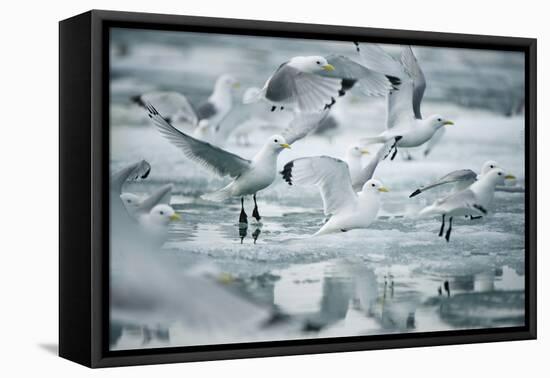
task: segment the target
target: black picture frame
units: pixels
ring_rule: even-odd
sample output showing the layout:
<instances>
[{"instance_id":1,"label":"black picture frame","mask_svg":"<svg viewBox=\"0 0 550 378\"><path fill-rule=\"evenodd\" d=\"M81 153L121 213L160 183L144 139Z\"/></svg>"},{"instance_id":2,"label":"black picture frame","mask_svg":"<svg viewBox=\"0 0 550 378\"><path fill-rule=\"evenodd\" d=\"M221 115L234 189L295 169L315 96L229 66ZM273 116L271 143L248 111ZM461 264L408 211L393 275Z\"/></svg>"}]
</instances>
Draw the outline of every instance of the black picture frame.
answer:
<instances>
[{"instance_id":1,"label":"black picture frame","mask_svg":"<svg viewBox=\"0 0 550 378\"><path fill-rule=\"evenodd\" d=\"M536 76L537 53L536 39L396 30L199 17L93 10L59 22L59 153L60 157L59 292L59 355L89 367L101 367L288 355L427 346L532 339L536 338ZM277 36L332 40L341 40L518 51L525 52L526 182L526 245L525 326L521 327L458 331L451 331L288 341L115 351L108 351L109 260L108 185L109 170L108 119L109 90L108 85L108 33L111 26L164 30L178 30L268 36Z\"/></svg>"}]
</instances>

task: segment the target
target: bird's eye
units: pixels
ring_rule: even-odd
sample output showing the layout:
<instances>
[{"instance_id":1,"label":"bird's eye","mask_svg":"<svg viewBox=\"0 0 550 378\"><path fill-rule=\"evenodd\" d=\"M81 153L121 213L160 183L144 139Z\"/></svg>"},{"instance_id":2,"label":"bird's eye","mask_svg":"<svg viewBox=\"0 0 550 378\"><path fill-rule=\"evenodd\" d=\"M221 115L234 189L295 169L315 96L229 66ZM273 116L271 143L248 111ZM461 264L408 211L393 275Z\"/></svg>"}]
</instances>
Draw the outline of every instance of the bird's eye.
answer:
<instances>
[{"instance_id":1,"label":"bird's eye","mask_svg":"<svg viewBox=\"0 0 550 378\"><path fill-rule=\"evenodd\" d=\"M373 187L377 186L373 183L373 184L370 185Z\"/></svg>"},{"instance_id":2,"label":"bird's eye","mask_svg":"<svg viewBox=\"0 0 550 378\"><path fill-rule=\"evenodd\" d=\"M503 174L500 172L497 174L500 176Z\"/></svg>"},{"instance_id":3,"label":"bird's eye","mask_svg":"<svg viewBox=\"0 0 550 378\"><path fill-rule=\"evenodd\" d=\"M278 143L278 139L275 139L274 142L277 143Z\"/></svg>"},{"instance_id":4,"label":"bird's eye","mask_svg":"<svg viewBox=\"0 0 550 378\"><path fill-rule=\"evenodd\" d=\"M164 215L164 212L162 211L160 211L160 215Z\"/></svg>"},{"instance_id":5,"label":"bird's eye","mask_svg":"<svg viewBox=\"0 0 550 378\"><path fill-rule=\"evenodd\" d=\"M316 61L316 64L320 65L322 63L320 61Z\"/></svg>"},{"instance_id":6,"label":"bird's eye","mask_svg":"<svg viewBox=\"0 0 550 378\"><path fill-rule=\"evenodd\" d=\"M494 165L490 165L490 168L494 168Z\"/></svg>"},{"instance_id":7,"label":"bird's eye","mask_svg":"<svg viewBox=\"0 0 550 378\"><path fill-rule=\"evenodd\" d=\"M438 118L438 121L441 122L443 120L440 118Z\"/></svg>"}]
</instances>

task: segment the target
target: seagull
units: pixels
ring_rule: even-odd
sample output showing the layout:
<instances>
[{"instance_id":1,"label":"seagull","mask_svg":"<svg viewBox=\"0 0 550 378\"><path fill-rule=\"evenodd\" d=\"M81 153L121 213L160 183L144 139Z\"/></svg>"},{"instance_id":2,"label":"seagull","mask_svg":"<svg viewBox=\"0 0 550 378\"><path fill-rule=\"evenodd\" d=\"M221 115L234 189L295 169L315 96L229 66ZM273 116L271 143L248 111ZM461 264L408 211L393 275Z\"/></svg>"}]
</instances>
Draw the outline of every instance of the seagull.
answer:
<instances>
[{"instance_id":1,"label":"seagull","mask_svg":"<svg viewBox=\"0 0 550 378\"><path fill-rule=\"evenodd\" d=\"M357 47L364 65L375 71L382 72L391 77L396 77L401 81L396 90L388 91L387 101L386 131L377 136L363 138L362 142L366 144L384 143L390 140L395 140L394 151L390 159L394 160L398 146L407 148L421 146L435 137L438 139L442 136L435 134L443 132L442 126L453 125L453 122L439 115L434 115L424 118L421 113L421 103L426 87L425 77L410 46L403 47L400 60L396 60L375 44L368 44L361 48ZM428 149L432 149L433 143L429 144Z\"/></svg>"},{"instance_id":2,"label":"seagull","mask_svg":"<svg viewBox=\"0 0 550 378\"><path fill-rule=\"evenodd\" d=\"M289 149L291 144L307 135L316 127L326 114L320 113L298 115L282 135L274 135L268 138L262 147L251 160L246 159L220 148L194 138L178 130L165 120L151 104L146 104L149 116L161 134L176 146L180 148L186 157L207 169L220 176L229 176L234 180L223 188L215 192L203 195L202 198L213 201L222 201L232 197L241 197L241 211L238 223L247 223L247 215L244 209L244 196L252 194L254 201L253 217L259 222L261 218L258 209L256 198L257 193L272 184L276 177L277 158L280 152L285 149Z\"/></svg>"},{"instance_id":3,"label":"seagull","mask_svg":"<svg viewBox=\"0 0 550 378\"><path fill-rule=\"evenodd\" d=\"M297 56L282 64L268 79L260 90L249 92L245 99L247 104L263 100L271 104L271 111L282 110L289 108L297 112L318 112L330 108L336 102L336 98L343 95L359 80L364 93L375 95L383 95L393 87L392 82L384 75L370 70L342 56L332 56L327 57L319 56Z\"/></svg>"},{"instance_id":4,"label":"seagull","mask_svg":"<svg viewBox=\"0 0 550 378\"><path fill-rule=\"evenodd\" d=\"M131 100L144 108L146 103L151 103L165 116L167 121L178 126L182 125L187 132L192 132L194 137L215 143L224 141L223 135L218 135L220 122L231 112L233 105L233 91L240 86L237 80L232 75L224 74L217 79L212 93L205 102L201 103L196 109L193 106L184 95L177 92L169 91L154 92L146 93L135 97Z\"/></svg>"},{"instance_id":5,"label":"seagull","mask_svg":"<svg viewBox=\"0 0 550 378\"><path fill-rule=\"evenodd\" d=\"M353 188L348 166L344 161L326 156L318 156L295 159L286 164L280 173L289 185L297 184L302 185L318 185L323 200L324 214L331 217L313 236L339 232L345 232L353 229L366 228L375 220L380 207L379 193L388 191L379 180L372 179L367 181L363 186L361 192L356 193Z\"/></svg>"},{"instance_id":6,"label":"seagull","mask_svg":"<svg viewBox=\"0 0 550 378\"><path fill-rule=\"evenodd\" d=\"M506 174L504 170L500 168L493 168L476 181L468 188L450 195L444 198L436 200L433 204L422 209L419 214L420 216L441 215L442 221L439 236L443 236L446 216L449 216L449 226L445 234L446 241L449 242L452 228L452 221L454 216L470 216L474 214L481 216L486 215L494 197L495 189L497 185L502 185L506 179L514 179L514 175Z\"/></svg>"},{"instance_id":7,"label":"seagull","mask_svg":"<svg viewBox=\"0 0 550 378\"><path fill-rule=\"evenodd\" d=\"M141 215L148 212L155 206L159 204L164 204L169 205L170 203L173 186L172 184L167 184L159 188L146 198L142 198L133 193L124 193L120 195L120 198L127 211L133 218L137 218Z\"/></svg>"},{"instance_id":8,"label":"seagull","mask_svg":"<svg viewBox=\"0 0 550 378\"><path fill-rule=\"evenodd\" d=\"M455 184L455 192L466 189L477 180L492 169L500 167L497 162L491 160L486 162L482 165L481 172L479 175L472 170L468 169L462 169L451 172L432 183L417 189L408 197L411 198L416 196L426 191L441 185L450 184Z\"/></svg>"}]
</instances>

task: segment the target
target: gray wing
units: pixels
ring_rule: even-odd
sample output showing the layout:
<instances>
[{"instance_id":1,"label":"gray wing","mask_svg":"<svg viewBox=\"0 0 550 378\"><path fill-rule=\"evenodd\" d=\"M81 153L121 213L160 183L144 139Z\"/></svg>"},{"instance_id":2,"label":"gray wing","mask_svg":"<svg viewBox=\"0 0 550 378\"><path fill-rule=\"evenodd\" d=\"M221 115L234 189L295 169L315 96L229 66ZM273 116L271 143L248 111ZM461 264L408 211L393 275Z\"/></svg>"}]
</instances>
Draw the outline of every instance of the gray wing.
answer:
<instances>
[{"instance_id":1,"label":"gray wing","mask_svg":"<svg viewBox=\"0 0 550 378\"><path fill-rule=\"evenodd\" d=\"M474 171L467 169L463 169L454 171L442 177L434 182L430 184L417 189L408 197L411 198L425 191L441 185L460 182L466 185L473 182L477 180L477 175Z\"/></svg>"},{"instance_id":2,"label":"gray wing","mask_svg":"<svg viewBox=\"0 0 550 378\"><path fill-rule=\"evenodd\" d=\"M351 179L348 166L344 161L326 156L316 156L296 159L286 164L281 174L286 182L290 185L296 184L301 185L314 185L318 186L323 202L325 215L329 215L348 208L354 208L357 204L357 196L352 187Z\"/></svg>"},{"instance_id":3,"label":"gray wing","mask_svg":"<svg viewBox=\"0 0 550 378\"><path fill-rule=\"evenodd\" d=\"M353 182L353 186L354 190L358 192L362 190L363 185L369 180L373 178L376 169L380 161L382 160L389 154L391 146L392 146L394 142L393 140L386 143L378 150L376 154L369 162L360 172Z\"/></svg>"},{"instance_id":4,"label":"gray wing","mask_svg":"<svg viewBox=\"0 0 550 378\"><path fill-rule=\"evenodd\" d=\"M411 78L413 82L413 89L412 104L415 118L422 119L421 110L421 102L423 98L426 87L426 83L425 76L419 65L417 60L412 50L411 46L404 46L401 55L401 62L406 72Z\"/></svg>"},{"instance_id":5,"label":"gray wing","mask_svg":"<svg viewBox=\"0 0 550 378\"><path fill-rule=\"evenodd\" d=\"M151 104L146 104L149 116L157 127L160 133L176 146L180 148L186 157L204 167L221 176L228 176L235 178L239 176L250 169L251 162L236 155L208 143L196 139L178 130L165 120Z\"/></svg>"},{"instance_id":6,"label":"gray wing","mask_svg":"<svg viewBox=\"0 0 550 378\"><path fill-rule=\"evenodd\" d=\"M198 116L194 108L185 96L181 93L169 91L161 91L157 92L149 92L133 98L134 102L145 108L145 103L151 103L170 123L176 116L179 121L187 122L193 127L198 124Z\"/></svg>"},{"instance_id":7,"label":"gray wing","mask_svg":"<svg viewBox=\"0 0 550 378\"><path fill-rule=\"evenodd\" d=\"M315 131L328 114L328 111L325 111L317 113L300 113L296 115L289 125L282 133L286 140L288 144L292 144L298 140L303 138L312 132Z\"/></svg>"},{"instance_id":8,"label":"gray wing","mask_svg":"<svg viewBox=\"0 0 550 378\"><path fill-rule=\"evenodd\" d=\"M212 117L217 114L217 110L215 106L215 105L208 101L205 102L198 106L197 111L197 115L199 119L207 119Z\"/></svg>"},{"instance_id":9,"label":"gray wing","mask_svg":"<svg viewBox=\"0 0 550 378\"><path fill-rule=\"evenodd\" d=\"M151 209L155 206L159 204L168 204L170 203L173 186L172 184L167 184L158 189L141 202L136 212L139 214L149 213Z\"/></svg>"},{"instance_id":10,"label":"gray wing","mask_svg":"<svg viewBox=\"0 0 550 378\"><path fill-rule=\"evenodd\" d=\"M347 57L340 55L330 55L325 59L336 68L334 71L323 73L323 76L340 78L348 80L349 83L344 82L348 88L343 89L350 89L353 84L357 81L359 90L364 94L368 96L379 96L386 95L389 90L393 88L393 84L387 76L382 73L374 71L358 63Z\"/></svg>"},{"instance_id":11,"label":"gray wing","mask_svg":"<svg viewBox=\"0 0 550 378\"><path fill-rule=\"evenodd\" d=\"M303 72L287 65L283 63L268 81L265 93L265 98L269 101L287 103L296 103L298 111L307 112L317 112L331 106L344 89L343 79L320 76L316 74Z\"/></svg>"},{"instance_id":12,"label":"gray wing","mask_svg":"<svg viewBox=\"0 0 550 378\"><path fill-rule=\"evenodd\" d=\"M122 188L125 182L129 180L133 180L144 179L149 175L151 168L150 164L147 161L143 160L142 161L129 165L122 169L112 174L110 178L110 187L111 191L116 192L119 196L122 192Z\"/></svg>"}]
</instances>

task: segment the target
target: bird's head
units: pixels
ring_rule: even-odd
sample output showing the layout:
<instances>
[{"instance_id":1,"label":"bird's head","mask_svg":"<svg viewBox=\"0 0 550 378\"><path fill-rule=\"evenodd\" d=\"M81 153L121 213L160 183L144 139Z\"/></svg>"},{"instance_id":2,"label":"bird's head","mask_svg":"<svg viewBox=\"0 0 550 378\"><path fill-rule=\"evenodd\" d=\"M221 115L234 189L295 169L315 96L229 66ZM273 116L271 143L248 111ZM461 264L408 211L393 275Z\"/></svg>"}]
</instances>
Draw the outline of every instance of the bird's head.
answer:
<instances>
[{"instance_id":1,"label":"bird's head","mask_svg":"<svg viewBox=\"0 0 550 378\"><path fill-rule=\"evenodd\" d=\"M349 147L348 146L347 153L346 151L348 157L359 158L364 155L369 154L369 152L366 148L362 148L358 146L354 145L353 145Z\"/></svg>"},{"instance_id":2,"label":"bird's head","mask_svg":"<svg viewBox=\"0 0 550 378\"><path fill-rule=\"evenodd\" d=\"M277 152L282 150L285 149L289 149L291 148L284 137L280 135L277 134L270 137L267 143L268 148L272 149Z\"/></svg>"},{"instance_id":3,"label":"bird's head","mask_svg":"<svg viewBox=\"0 0 550 378\"><path fill-rule=\"evenodd\" d=\"M315 73L319 73L325 71L334 71L335 67L328 63L325 57L319 56L307 56L305 57L294 57L289 61L289 65L299 70L304 72Z\"/></svg>"},{"instance_id":4,"label":"bird's head","mask_svg":"<svg viewBox=\"0 0 550 378\"><path fill-rule=\"evenodd\" d=\"M152 208L149 214L150 218L153 223L160 225L167 225L172 221L181 220L181 217L174 210L171 206L164 204L159 204Z\"/></svg>"},{"instance_id":5,"label":"bird's head","mask_svg":"<svg viewBox=\"0 0 550 378\"><path fill-rule=\"evenodd\" d=\"M444 126L450 125L454 125L454 122L451 121L445 118L440 115L432 115L427 119L428 123L432 128L436 130Z\"/></svg>"},{"instance_id":6,"label":"bird's head","mask_svg":"<svg viewBox=\"0 0 550 378\"><path fill-rule=\"evenodd\" d=\"M240 85L237 79L233 76L229 74L224 74L220 76L219 76L216 82L216 87L220 89L231 90L232 90L236 89L240 87Z\"/></svg>"},{"instance_id":7,"label":"bird's head","mask_svg":"<svg viewBox=\"0 0 550 378\"><path fill-rule=\"evenodd\" d=\"M501 168L494 168L490 170L483 176L483 177L487 179L487 180L495 185L503 185L505 181L505 180L509 179L513 180L516 177L512 175L507 173Z\"/></svg>"},{"instance_id":8,"label":"bird's head","mask_svg":"<svg viewBox=\"0 0 550 378\"><path fill-rule=\"evenodd\" d=\"M389 190L378 180L374 179L370 179L363 185L362 192L380 193L389 192Z\"/></svg>"},{"instance_id":9,"label":"bird's head","mask_svg":"<svg viewBox=\"0 0 550 378\"><path fill-rule=\"evenodd\" d=\"M500 168L499 164L496 162L492 160L489 160L484 163L481 170L481 174L484 175L491 170L495 168Z\"/></svg>"}]
</instances>

